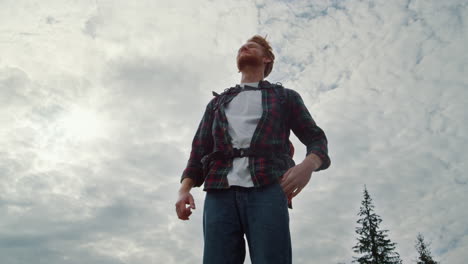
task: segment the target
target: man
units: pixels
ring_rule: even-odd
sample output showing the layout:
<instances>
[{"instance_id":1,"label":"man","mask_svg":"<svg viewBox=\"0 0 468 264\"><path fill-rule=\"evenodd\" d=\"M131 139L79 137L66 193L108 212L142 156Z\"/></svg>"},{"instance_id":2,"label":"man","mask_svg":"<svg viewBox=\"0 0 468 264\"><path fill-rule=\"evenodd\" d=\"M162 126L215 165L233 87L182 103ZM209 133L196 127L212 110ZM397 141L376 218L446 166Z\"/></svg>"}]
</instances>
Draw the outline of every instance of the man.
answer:
<instances>
[{"instance_id":1,"label":"man","mask_svg":"<svg viewBox=\"0 0 468 264\"><path fill-rule=\"evenodd\" d=\"M203 184L206 192L203 216L204 244L203 264L243 263L245 256L244 234L247 239L251 258L253 264L292 263L289 226L288 201L300 193L310 180L312 172L328 168L330 164L325 134L315 123L297 92L284 88L278 84L272 84L264 80L272 70L275 57L269 44L263 37L256 35L248 40L237 52L237 66L241 75L241 84L226 90L209 102L193 141L191 154L182 176L176 210L179 219L188 220L196 206L190 190ZM302 163L295 165L292 159L292 145L289 140L291 129L307 149L307 155Z\"/></svg>"}]
</instances>

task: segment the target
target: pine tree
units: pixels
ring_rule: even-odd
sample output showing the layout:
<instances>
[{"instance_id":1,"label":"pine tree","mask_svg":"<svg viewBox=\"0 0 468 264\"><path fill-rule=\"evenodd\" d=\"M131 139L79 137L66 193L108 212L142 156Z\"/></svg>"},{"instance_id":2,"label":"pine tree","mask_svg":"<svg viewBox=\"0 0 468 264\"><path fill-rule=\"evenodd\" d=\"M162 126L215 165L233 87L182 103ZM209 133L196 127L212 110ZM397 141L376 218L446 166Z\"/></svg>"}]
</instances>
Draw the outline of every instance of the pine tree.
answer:
<instances>
[{"instance_id":1,"label":"pine tree","mask_svg":"<svg viewBox=\"0 0 468 264\"><path fill-rule=\"evenodd\" d=\"M355 253L361 254L352 261L362 264L401 264L402 262L398 253L394 251L396 243L391 242L387 237L388 230L380 230L379 225L382 221L380 217L374 211L374 205L372 204L372 200L367 190L366 186L364 186L364 198L361 204L360 210L358 214L361 218L357 222L360 226L356 228L356 233L359 235L357 244L353 248Z\"/></svg>"},{"instance_id":2,"label":"pine tree","mask_svg":"<svg viewBox=\"0 0 468 264\"><path fill-rule=\"evenodd\" d=\"M439 262L434 261L432 258L430 250L429 245L424 242L424 238L422 234L419 233L417 237L416 243L415 247L419 254L419 259L417 260L417 264L439 264Z\"/></svg>"}]
</instances>

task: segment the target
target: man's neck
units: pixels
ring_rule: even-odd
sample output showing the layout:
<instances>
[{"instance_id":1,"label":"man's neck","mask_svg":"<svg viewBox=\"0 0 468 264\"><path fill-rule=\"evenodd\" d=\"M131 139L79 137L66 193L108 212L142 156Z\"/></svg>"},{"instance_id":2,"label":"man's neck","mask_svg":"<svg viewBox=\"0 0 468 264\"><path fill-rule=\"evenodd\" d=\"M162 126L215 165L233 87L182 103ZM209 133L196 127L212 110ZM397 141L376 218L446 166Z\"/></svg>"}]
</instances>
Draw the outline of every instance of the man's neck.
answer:
<instances>
[{"instance_id":1,"label":"man's neck","mask_svg":"<svg viewBox=\"0 0 468 264\"><path fill-rule=\"evenodd\" d=\"M241 83L250 83L259 82L264 79L264 74L263 69L247 69L243 71L242 72Z\"/></svg>"}]
</instances>

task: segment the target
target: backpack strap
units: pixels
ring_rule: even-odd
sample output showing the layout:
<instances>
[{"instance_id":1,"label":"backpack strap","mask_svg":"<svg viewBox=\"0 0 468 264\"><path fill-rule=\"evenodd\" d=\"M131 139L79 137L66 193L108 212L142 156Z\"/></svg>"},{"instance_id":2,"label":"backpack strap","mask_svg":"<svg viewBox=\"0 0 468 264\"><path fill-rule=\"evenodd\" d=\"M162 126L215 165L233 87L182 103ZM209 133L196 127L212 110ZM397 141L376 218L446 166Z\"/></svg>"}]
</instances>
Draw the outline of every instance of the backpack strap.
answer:
<instances>
[{"instance_id":1,"label":"backpack strap","mask_svg":"<svg viewBox=\"0 0 468 264\"><path fill-rule=\"evenodd\" d=\"M225 97L229 94L238 93L243 91L247 91L267 89L273 89L276 94L279 98L281 104L284 105L286 101L287 94L286 90L283 86L282 83L278 82L274 84L270 83L267 81L260 81L259 86L260 87L252 87L247 85L243 88L241 88L239 84L233 87L227 88L221 93L218 93L214 91L212 91L212 95L214 96L216 101L214 105L214 110L216 110L219 106L225 102Z\"/></svg>"},{"instance_id":2,"label":"backpack strap","mask_svg":"<svg viewBox=\"0 0 468 264\"><path fill-rule=\"evenodd\" d=\"M279 98L280 102L282 105L285 104L286 100L286 90L283 86L282 83L278 82L272 85L274 85L274 90L276 94Z\"/></svg>"}]
</instances>

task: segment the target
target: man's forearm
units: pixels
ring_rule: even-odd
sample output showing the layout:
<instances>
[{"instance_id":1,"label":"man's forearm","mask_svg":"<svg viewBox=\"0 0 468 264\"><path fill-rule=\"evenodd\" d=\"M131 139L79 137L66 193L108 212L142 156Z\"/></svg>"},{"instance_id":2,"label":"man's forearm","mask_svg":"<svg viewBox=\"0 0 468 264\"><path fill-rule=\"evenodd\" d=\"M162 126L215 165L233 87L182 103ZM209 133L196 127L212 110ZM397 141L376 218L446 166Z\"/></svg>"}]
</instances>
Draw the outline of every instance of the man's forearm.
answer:
<instances>
[{"instance_id":1,"label":"man's forearm","mask_svg":"<svg viewBox=\"0 0 468 264\"><path fill-rule=\"evenodd\" d=\"M184 192L189 192L194 185L194 181L190 178L184 178L181 184L181 186L179 190L179 193Z\"/></svg>"},{"instance_id":2,"label":"man's forearm","mask_svg":"<svg viewBox=\"0 0 468 264\"><path fill-rule=\"evenodd\" d=\"M308 167L311 171L311 172L315 171L322 166L322 161L320 157L313 153L312 153L307 156L306 157L302 163Z\"/></svg>"}]
</instances>

